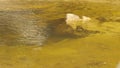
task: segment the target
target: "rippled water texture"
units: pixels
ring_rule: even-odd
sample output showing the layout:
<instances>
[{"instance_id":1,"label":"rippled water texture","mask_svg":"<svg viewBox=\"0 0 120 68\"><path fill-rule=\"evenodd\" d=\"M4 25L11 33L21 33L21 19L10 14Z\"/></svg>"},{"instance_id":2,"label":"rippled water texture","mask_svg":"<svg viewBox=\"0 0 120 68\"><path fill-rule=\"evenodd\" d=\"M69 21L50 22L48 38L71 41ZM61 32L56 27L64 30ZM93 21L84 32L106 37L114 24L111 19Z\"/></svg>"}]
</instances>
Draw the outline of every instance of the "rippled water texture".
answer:
<instances>
[{"instance_id":1,"label":"rippled water texture","mask_svg":"<svg viewBox=\"0 0 120 68\"><path fill-rule=\"evenodd\" d=\"M32 16L35 14L31 11L1 11L0 14L0 44L3 45L15 45L13 44L22 45L42 45L42 44L46 38L47 36L45 32L46 32L46 26L44 22L42 21L44 20L33 18Z\"/></svg>"},{"instance_id":2,"label":"rippled water texture","mask_svg":"<svg viewBox=\"0 0 120 68\"><path fill-rule=\"evenodd\" d=\"M46 0L42 1L34 0L0 0L0 68L115 68L119 67L120 63L120 10L120 4L119 0L99 0L101 1L95 0ZM65 24L65 18L67 13L71 13L80 16L80 17L85 16L89 17L93 20L92 23L88 23L86 28L81 28L80 27L75 31L73 31L70 27ZM38 45L42 45L43 46L38 46Z\"/></svg>"}]
</instances>

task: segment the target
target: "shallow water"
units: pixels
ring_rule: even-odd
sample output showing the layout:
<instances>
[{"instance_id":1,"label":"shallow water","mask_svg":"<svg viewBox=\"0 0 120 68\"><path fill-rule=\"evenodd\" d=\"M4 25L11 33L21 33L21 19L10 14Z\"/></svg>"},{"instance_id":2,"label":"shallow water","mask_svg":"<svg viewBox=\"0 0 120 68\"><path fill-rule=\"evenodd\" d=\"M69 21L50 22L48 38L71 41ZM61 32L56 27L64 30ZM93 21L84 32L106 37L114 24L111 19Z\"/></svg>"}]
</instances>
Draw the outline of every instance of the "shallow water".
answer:
<instances>
[{"instance_id":1,"label":"shallow water","mask_svg":"<svg viewBox=\"0 0 120 68\"><path fill-rule=\"evenodd\" d=\"M65 2L59 3L52 3L46 2L42 4L35 4L37 3L29 4L24 3L20 2L22 3L7 6L9 9L4 10L1 7L0 18L1 19L0 23L4 24L3 28L1 26L0 29L1 40L5 40L5 42L1 42L0 51L0 68L116 68L117 65L120 60L120 53L119 55L120 47L120 23L118 22L113 21L105 22L98 24L95 26L92 24L88 29L94 30L98 30L101 32L99 33L92 33L83 37L74 38L68 37L62 36L64 37L59 37L55 35L52 35L52 37L49 37L49 32L47 27L49 23L53 23L56 19L60 19L65 17L65 14L71 11L76 14L81 15L87 15L93 17L93 18L100 14L106 17L110 17L112 15L110 14L106 14L109 10L110 9L105 10L101 9L101 6L95 5L97 4L87 7L90 9L92 9L92 11L88 11L88 13L84 13L87 9L80 10L84 7L84 3L79 3L83 6L76 8L79 4L78 2L77 6L73 4L72 6L68 5L72 3L64 3ZM27 36L28 38L29 39L23 38L28 41L25 41L22 39L23 41L28 43L28 42L32 43L37 40L36 44L32 44L32 46L24 45L21 44L17 42L20 42L15 40L22 36L24 37L24 33L26 38ZM109 8L113 10L112 13L115 16L119 16L119 13L115 14L114 13L120 11L115 9L119 6L116 6L116 8L112 9L114 7L107 7ZM43 36L43 40L46 40L43 44L42 46L38 46L38 41L40 45L42 41L42 39ZM101 10L102 11L95 14L97 15L93 15L94 11L95 12L99 10ZM5 24L5 23L9 24L13 23L13 25L5 25ZM95 7L99 7L99 9L94 10ZM38 35L36 36L35 34L37 29ZM8 46L3 45L7 43L10 45ZM61 5L65 5L66 4L67 7ZM8 27L12 29L8 30ZM13 36L11 38L11 35L15 35ZM13 46L12 43L16 45ZM14 24L15 25L17 26L15 28ZM41 29L39 31L38 27L39 28ZM103 6L107 6L109 5L105 5ZM64 9L69 8L66 10ZM101 12L106 11L103 13ZM53 6L52 7L52 8L49 7ZM59 21L60 20L56 21L59 22ZM31 31L34 30L36 31ZM3 32L6 31L5 33ZM14 32L9 32L12 31ZM41 32L43 33L38 33ZM48 37L50 38L45 38Z\"/></svg>"},{"instance_id":2,"label":"shallow water","mask_svg":"<svg viewBox=\"0 0 120 68\"><path fill-rule=\"evenodd\" d=\"M47 37L47 34L44 32L47 32L46 27L47 29L46 22L45 24L43 20L32 17L34 14L33 12L29 10L30 11L21 10L23 11L1 11L0 14L0 21L1 19L0 26L0 34L1 32L0 36L1 35L0 39L1 41L0 43L3 43L3 45L15 45L13 44L19 45L17 44L24 45L28 45L26 44L33 45L42 45L42 44Z\"/></svg>"}]
</instances>

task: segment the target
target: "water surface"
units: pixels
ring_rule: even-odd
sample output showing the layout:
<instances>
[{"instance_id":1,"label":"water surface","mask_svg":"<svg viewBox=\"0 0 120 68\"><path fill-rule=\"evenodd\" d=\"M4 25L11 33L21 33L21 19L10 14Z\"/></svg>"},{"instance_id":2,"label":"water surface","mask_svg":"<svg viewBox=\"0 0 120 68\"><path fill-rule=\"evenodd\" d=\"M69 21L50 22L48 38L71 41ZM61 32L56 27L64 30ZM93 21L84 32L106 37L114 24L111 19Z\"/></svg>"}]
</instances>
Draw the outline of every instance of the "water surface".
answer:
<instances>
[{"instance_id":1,"label":"water surface","mask_svg":"<svg viewBox=\"0 0 120 68\"><path fill-rule=\"evenodd\" d=\"M120 16L119 10L120 12L119 8L120 6L107 3L99 3L69 2L16 2L8 2L0 4L1 5L2 5L0 13L0 45L1 43L0 50L0 67L3 68L55 68L115 68L117 65L120 59L120 53L119 55L120 48L119 43L120 45L120 29L120 25L119 20L115 20ZM93 25L92 25L88 28L92 30L97 30L101 32L97 33L91 33L88 35L83 36L85 37L79 37L75 38L70 36L68 37L59 35L59 36L55 34L51 36L50 34L54 34L50 32L49 31L49 27L48 29L49 24L56 22L63 22L59 20L63 19L61 18L65 18L66 13L72 13L76 14L80 16L85 15L90 17L93 19L100 17L104 17L107 21L100 21L97 25L97 27ZM3 9L3 7L7 7L7 9ZM42 45L43 46L39 46L37 45Z\"/></svg>"}]
</instances>

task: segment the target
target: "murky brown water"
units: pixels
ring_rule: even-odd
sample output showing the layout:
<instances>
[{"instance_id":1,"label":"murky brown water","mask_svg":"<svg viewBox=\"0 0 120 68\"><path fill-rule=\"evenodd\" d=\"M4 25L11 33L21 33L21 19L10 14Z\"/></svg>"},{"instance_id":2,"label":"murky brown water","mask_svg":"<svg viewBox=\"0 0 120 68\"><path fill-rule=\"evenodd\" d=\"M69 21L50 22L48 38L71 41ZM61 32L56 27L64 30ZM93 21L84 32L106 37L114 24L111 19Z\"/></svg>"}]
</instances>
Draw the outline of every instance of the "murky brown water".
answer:
<instances>
[{"instance_id":1,"label":"murky brown water","mask_svg":"<svg viewBox=\"0 0 120 68\"><path fill-rule=\"evenodd\" d=\"M7 9L0 8L1 9L0 14L0 45L1 43L0 50L0 68L116 68L117 65L120 60L120 53L119 55L120 47L120 25L119 21L111 21L113 20L103 22L98 24L98 22L96 27L93 23L88 29L97 31L96 30L101 31L98 33L91 33L88 35L83 36L85 37L78 37L76 38L69 36L70 37L54 35L50 36L49 30L48 25L50 23L57 22L61 22L61 18L64 18L66 13L71 12L80 15L87 15L93 18L94 18L100 15L101 16L105 16L105 18L114 17L119 17L119 10L115 10L120 6L116 6L116 8L114 8L107 4L102 5L102 7L97 4L90 3L90 7L89 4L85 4L80 2L80 4L75 2L70 3L62 2L54 2L56 3L51 2L47 2L41 3L43 2L35 3L29 3L29 4L25 2L16 3L12 2L12 3L7 2L6 4L5 2L1 4L3 7L7 7ZM85 9L84 6L88 6ZM43 44L43 46L37 46L40 45ZM79 5L83 5L79 7L78 8ZM27 46L29 45L27 44L31 45L33 46ZM110 11L110 13L107 12ZM100 8L105 8L103 9ZM112 11L109 10L111 9Z\"/></svg>"}]
</instances>

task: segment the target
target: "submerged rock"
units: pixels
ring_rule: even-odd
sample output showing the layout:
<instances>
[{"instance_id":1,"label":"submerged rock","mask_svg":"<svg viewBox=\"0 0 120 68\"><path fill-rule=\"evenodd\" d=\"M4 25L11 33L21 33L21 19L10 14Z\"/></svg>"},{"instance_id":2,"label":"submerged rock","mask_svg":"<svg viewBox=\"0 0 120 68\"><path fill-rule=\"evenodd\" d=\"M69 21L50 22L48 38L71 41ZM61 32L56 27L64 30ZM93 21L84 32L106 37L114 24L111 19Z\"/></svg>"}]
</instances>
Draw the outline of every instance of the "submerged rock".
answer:
<instances>
[{"instance_id":1,"label":"submerged rock","mask_svg":"<svg viewBox=\"0 0 120 68\"><path fill-rule=\"evenodd\" d=\"M65 18L60 18L62 19L58 19L54 20L48 22L50 23L49 27L51 30L50 31L51 35L62 35L60 36L64 35L68 35L73 34L73 30L70 26L66 25L65 20Z\"/></svg>"},{"instance_id":2,"label":"submerged rock","mask_svg":"<svg viewBox=\"0 0 120 68\"><path fill-rule=\"evenodd\" d=\"M93 31L82 28L84 27L78 26L77 25L76 30L74 30L71 26L67 25L65 21L67 19L63 18L59 18L61 19L58 19L50 21L48 22L50 23L49 28L51 29L49 33L51 33L51 36L55 36L66 37L74 38L79 37L83 37L87 36L92 33L98 33L98 31Z\"/></svg>"}]
</instances>

